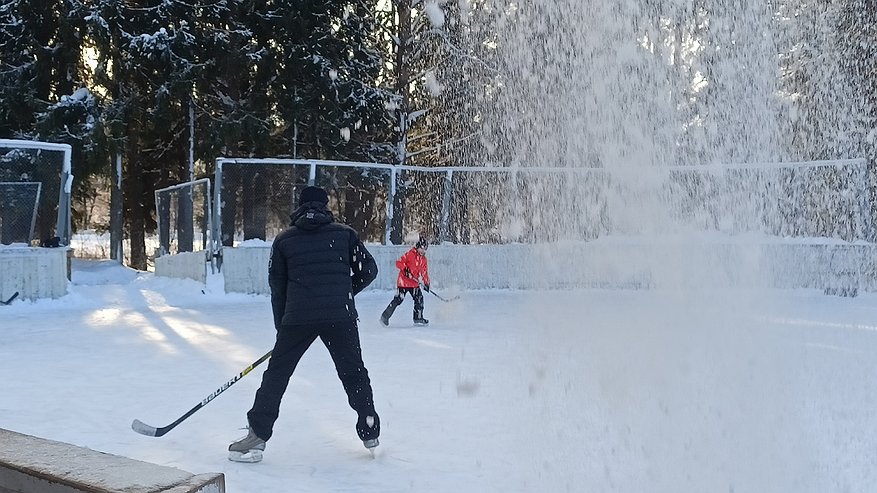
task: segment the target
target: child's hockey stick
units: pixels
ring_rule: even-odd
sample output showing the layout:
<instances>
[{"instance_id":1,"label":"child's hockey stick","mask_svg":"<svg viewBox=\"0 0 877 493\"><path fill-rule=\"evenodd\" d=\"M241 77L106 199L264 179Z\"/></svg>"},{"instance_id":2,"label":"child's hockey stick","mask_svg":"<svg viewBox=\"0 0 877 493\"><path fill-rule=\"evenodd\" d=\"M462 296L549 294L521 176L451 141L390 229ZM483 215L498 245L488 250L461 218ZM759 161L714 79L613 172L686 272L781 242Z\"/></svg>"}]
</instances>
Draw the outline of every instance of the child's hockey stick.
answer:
<instances>
[{"instance_id":1,"label":"child's hockey stick","mask_svg":"<svg viewBox=\"0 0 877 493\"><path fill-rule=\"evenodd\" d=\"M445 302L449 302L454 301L460 298L460 296L454 296L448 299L441 296L431 290L427 291L432 294L442 301Z\"/></svg>"},{"instance_id":2,"label":"child's hockey stick","mask_svg":"<svg viewBox=\"0 0 877 493\"><path fill-rule=\"evenodd\" d=\"M449 302L454 301L460 298L460 296L455 296L449 299L443 297L436 293L430 289L425 289L424 284L407 274L404 274L405 277L412 281L417 282L420 287L424 290L432 294L442 301L445 302Z\"/></svg>"},{"instance_id":3,"label":"child's hockey stick","mask_svg":"<svg viewBox=\"0 0 877 493\"><path fill-rule=\"evenodd\" d=\"M17 290L10 298L5 301L0 300L0 304L7 305L8 305L19 296L19 292Z\"/></svg>"}]
</instances>

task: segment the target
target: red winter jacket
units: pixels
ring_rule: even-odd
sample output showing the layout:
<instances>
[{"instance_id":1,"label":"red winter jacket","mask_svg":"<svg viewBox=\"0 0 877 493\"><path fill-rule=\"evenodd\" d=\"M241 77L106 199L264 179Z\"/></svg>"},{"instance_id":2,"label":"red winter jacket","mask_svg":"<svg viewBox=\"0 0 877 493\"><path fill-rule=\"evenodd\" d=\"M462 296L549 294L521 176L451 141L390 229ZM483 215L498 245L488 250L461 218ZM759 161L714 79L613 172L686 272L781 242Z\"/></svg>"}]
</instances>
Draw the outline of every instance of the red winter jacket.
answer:
<instances>
[{"instance_id":1,"label":"red winter jacket","mask_svg":"<svg viewBox=\"0 0 877 493\"><path fill-rule=\"evenodd\" d=\"M400 272L397 279L397 286L401 288L415 288L419 286L418 280L426 285L430 284L427 257L418 253L417 248L412 248L396 261L396 265ZM411 277L408 277L405 273L406 268L410 269Z\"/></svg>"}]
</instances>

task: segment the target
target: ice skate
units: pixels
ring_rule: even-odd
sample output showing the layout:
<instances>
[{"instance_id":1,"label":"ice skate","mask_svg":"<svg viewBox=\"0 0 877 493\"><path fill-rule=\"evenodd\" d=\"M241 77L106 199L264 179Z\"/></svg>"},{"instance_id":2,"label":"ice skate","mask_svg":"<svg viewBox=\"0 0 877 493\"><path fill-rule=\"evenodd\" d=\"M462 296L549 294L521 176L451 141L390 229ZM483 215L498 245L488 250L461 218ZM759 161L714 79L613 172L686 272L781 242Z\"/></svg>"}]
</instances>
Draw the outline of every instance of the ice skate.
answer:
<instances>
[{"instance_id":1,"label":"ice skate","mask_svg":"<svg viewBox=\"0 0 877 493\"><path fill-rule=\"evenodd\" d=\"M390 318L393 314L397 306L403 301L398 296L394 298L381 314L380 321L384 326L388 326Z\"/></svg>"},{"instance_id":2,"label":"ice skate","mask_svg":"<svg viewBox=\"0 0 877 493\"><path fill-rule=\"evenodd\" d=\"M260 438L248 427L248 435L236 441L229 445L229 460L237 462L252 463L258 462L262 460L262 455L265 448L266 442Z\"/></svg>"},{"instance_id":3,"label":"ice skate","mask_svg":"<svg viewBox=\"0 0 877 493\"><path fill-rule=\"evenodd\" d=\"M429 320L421 317L422 318L415 318L413 321L415 326L426 326L429 324Z\"/></svg>"},{"instance_id":4,"label":"ice skate","mask_svg":"<svg viewBox=\"0 0 877 493\"><path fill-rule=\"evenodd\" d=\"M368 450L372 457L376 456L375 455L375 450L378 445L379 445L379 441L378 438L373 438L375 439L363 440L363 444L367 450Z\"/></svg>"},{"instance_id":5,"label":"ice skate","mask_svg":"<svg viewBox=\"0 0 877 493\"><path fill-rule=\"evenodd\" d=\"M359 436L362 440L364 446L369 452L374 459L375 453L375 449L379 444L378 436L379 430L379 421L376 415L369 415L362 418L361 416L357 425L357 429ZM375 438L367 438L372 436Z\"/></svg>"}]
</instances>

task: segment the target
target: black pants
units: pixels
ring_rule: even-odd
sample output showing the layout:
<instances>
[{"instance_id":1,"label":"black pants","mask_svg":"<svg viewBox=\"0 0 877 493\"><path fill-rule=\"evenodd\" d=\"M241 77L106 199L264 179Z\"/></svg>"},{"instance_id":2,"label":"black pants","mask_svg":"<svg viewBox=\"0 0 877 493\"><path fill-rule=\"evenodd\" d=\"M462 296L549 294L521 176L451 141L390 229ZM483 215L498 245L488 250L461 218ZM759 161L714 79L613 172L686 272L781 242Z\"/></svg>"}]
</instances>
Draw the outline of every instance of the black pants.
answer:
<instances>
[{"instance_id":1,"label":"black pants","mask_svg":"<svg viewBox=\"0 0 877 493\"><path fill-rule=\"evenodd\" d=\"M407 288L399 287L396 294L382 314L383 318L387 320L391 317L397 307L402 304L403 301L406 294L411 294L414 302L414 310L413 319L423 319L424 301L424 297L422 291L419 287L413 288Z\"/></svg>"},{"instance_id":2,"label":"black pants","mask_svg":"<svg viewBox=\"0 0 877 493\"><path fill-rule=\"evenodd\" d=\"M379 420L374 408L373 396L368 373L362 361L358 329L355 321L281 327L267 368L263 374L261 385L256 393L253 406L247 415L249 424L256 435L264 440L270 439L273 433L273 426L278 417L281 400L296 366L305 352L318 336L328 349L348 398L349 405L358 413L357 432L361 440L377 438L380 432ZM374 424L371 428L365 424L368 416L374 416Z\"/></svg>"}]
</instances>

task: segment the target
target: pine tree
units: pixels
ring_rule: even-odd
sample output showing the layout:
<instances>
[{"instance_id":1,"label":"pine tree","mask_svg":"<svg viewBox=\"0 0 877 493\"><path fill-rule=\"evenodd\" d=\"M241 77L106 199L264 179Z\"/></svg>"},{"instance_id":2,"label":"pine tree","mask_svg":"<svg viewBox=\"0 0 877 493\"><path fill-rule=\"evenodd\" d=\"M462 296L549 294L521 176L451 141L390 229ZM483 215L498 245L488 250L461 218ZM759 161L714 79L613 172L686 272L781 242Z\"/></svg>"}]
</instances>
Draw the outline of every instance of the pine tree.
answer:
<instances>
[{"instance_id":1,"label":"pine tree","mask_svg":"<svg viewBox=\"0 0 877 493\"><path fill-rule=\"evenodd\" d=\"M262 10L264 2L249 0L217 3L208 13L201 13L194 26L200 49L200 65L195 82L195 102L199 133L198 155L210 164L218 156L244 157L273 154L272 135L271 100L265 88L273 76L266 54L271 40L270 29L266 29L265 16L272 16L271 12Z\"/></svg>"},{"instance_id":2,"label":"pine tree","mask_svg":"<svg viewBox=\"0 0 877 493\"><path fill-rule=\"evenodd\" d=\"M483 57L484 42L477 21L469 23L478 16L470 1L448 2L413 0L399 0L390 4L390 9L379 13L379 21L384 41L390 50L385 78L388 90L394 92L389 108L393 115L393 139L395 143L395 163L428 166L466 164L479 160L475 136L479 125L474 117L477 113L473 106L484 94L480 91L485 85L485 74L494 71ZM433 180L400 170L398 176L390 241L398 245L404 238L403 225L419 229L425 234L438 236L437 225L439 204L425 202L418 205L412 189L429 190L433 196L442 196L443 179Z\"/></svg>"},{"instance_id":3,"label":"pine tree","mask_svg":"<svg viewBox=\"0 0 877 493\"><path fill-rule=\"evenodd\" d=\"M843 3L838 22L838 35L842 49L839 54L838 60L843 72L850 80L849 85L856 90L847 96L853 101L855 123L849 141L855 143L846 151L852 155L864 156L873 164L877 163L877 4L872 0L855 0Z\"/></svg>"},{"instance_id":4,"label":"pine tree","mask_svg":"<svg viewBox=\"0 0 877 493\"><path fill-rule=\"evenodd\" d=\"M268 88L275 102L281 135L287 147L287 153L296 157L355 160L383 160L387 150L371 138L371 134L386 123L384 109L386 94L377 87L383 58L375 45L373 21L374 0L307 0L290 4L278 4L270 17L264 19L271 29L266 33L274 43L263 39L264 46L270 46L270 64L274 77L268 81Z\"/></svg>"},{"instance_id":5,"label":"pine tree","mask_svg":"<svg viewBox=\"0 0 877 493\"><path fill-rule=\"evenodd\" d=\"M146 2L138 6L112 1L96 0L92 3L88 23L98 56L98 67L95 73L95 82L110 96L103 117L106 132L124 153L124 208L131 246L130 266L143 270L147 267L146 235L156 229L153 214L155 189L173 182L183 181L187 173L188 110L196 64L191 60L196 42L190 31L191 20L196 15L191 5L181 2Z\"/></svg>"},{"instance_id":6,"label":"pine tree","mask_svg":"<svg viewBox=\"0 0 877 493\"><path fill-rule=\"evenodd\" d=\"M278 121L277 136L281 139L282 153L300 158L366 161L387 161L392 149L384 142L389 124L385 107L388 96L378 85L383 59L378 47L374 20L375 0L308 0L276 5L272 16L265 19L270 28L266 34L278 42L265 41L268 51L266 63L273 78L266 83ZM371 236L378 231L379 225L368 223L372 212L362 213L363 205L374 209L376 202L376 186L383 178L382 173L356 173L341 169L332 171L325 169L320 179L322 184L338 191L343 219Z\"/></svg>"},{"instance_id":7,"label":"pine tree","mask_svg":"<svg viewBox=\"0 0 877 493\"><path fill-rule=\"evenodd\" d=\"M94 112L94 99L82 91L85 85L81 51L83 27L80 17L82 7L80 2L71 0L56 0L36 2L17 0L6 0L0 4L0 99L0 135L11 137L30 138L74 143L86 137L92 127Z\"/></svg>"},{"instance_id":8,"label":"pine tree","mask_svg":"<svg viewBox=\"0 0 877 493\"><path fill-rule=\"evenodd\" d=\"M0 137L32 138L34 134L35 115L46 108L51 94L51 53L43 47L49 46L49 39L55 30L53 25L55 2L44 2L36 3L23 0L4 0L0 5L0 62L0 125Z\"/></svg>"},{"instance_id":9,"label":"pine tree","mask_svg":"<svg viewBox=\"0 0 877 493\"><path fill-rule=\"evenodd\" d=\"M849 113L851 121L850 130L838 147L841 154L851 157L862 157L867 160L869 173L864 178L870 183L874 183L877 166L877 4L872 0L856 0L843 3L838 26L838 36L842 41L843 50L838 58L851 90L845 94L850 98L852 109ZM859 198L861 205L869 204L867 225L873 224L877 206L874 205L877 200L877 193L872 185L867 188L869 196ZM875 241L877 234L873 227L867 228L862 233L867 241ZM856 233L845 235L857 239L861 237Z\"/></svg>"},{"instance_id":10,"label":"pine tree","mask_svg":"<svg viewBox=\"0 0 877 493\"><path fill-rule=\"evenodd\" d=\"M96 171L101 149L95 145L96 122L100 112L98 101L88 89L82 51L84 39L83 4L73 0L58 0L38 2L26 2L14 0L0 3L0 61L0 136L71 144L73 152L74 202L94 192L89 187L89 177ZM49 198L51 189L44 188L38 231L41 239L55 235L52 209L57 205ZM43 182L46 187L58 180L48 179ZM79 217L74 209L74 226Z\"/></svg>"}]
</instances>

